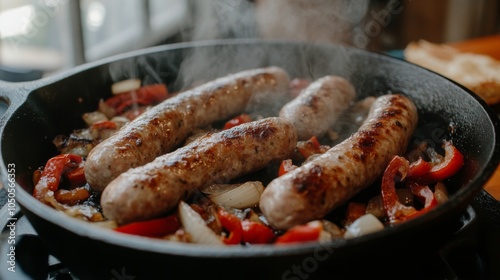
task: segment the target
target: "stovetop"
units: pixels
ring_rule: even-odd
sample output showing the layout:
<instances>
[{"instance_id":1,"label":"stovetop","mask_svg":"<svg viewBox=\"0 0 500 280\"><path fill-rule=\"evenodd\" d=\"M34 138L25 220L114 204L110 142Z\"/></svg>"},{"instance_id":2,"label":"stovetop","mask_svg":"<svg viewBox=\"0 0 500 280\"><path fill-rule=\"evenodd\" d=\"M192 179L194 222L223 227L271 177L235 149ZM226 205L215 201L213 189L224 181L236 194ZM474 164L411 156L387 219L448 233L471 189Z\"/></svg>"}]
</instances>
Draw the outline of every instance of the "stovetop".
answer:
<instances>
[{"instance_id":1,"label":"stovetop","mask_svg":"<svg viewBox=\"0 0 500 280\"><path fill-rule=\"evenodd\" d=\"M456 224L456 229L449 241L438 248L433 253L420 257L421 263L414 264L415 269L412 273L413 279L500 279L500 215L498 211L500 202L491 199L484 191L474 201L461 216ZM78 279L58 260L49 253L44 245L39 239L35 231L25 216L18 210L12 216L6 204L5 190L1 189L0 194L0 225L2 229L1 238L2 245L0 251L0 279L16 280L21 279L40 279L67 280ZM8 226L9 221L15 221L15 236L16 240L15 261L15 272L9 271L9 249L8 240L11 230ZM117 274L115 279L120 279L121 275ZM391 270L391 268L381 268Z\"/></svg>"}]
</instances>

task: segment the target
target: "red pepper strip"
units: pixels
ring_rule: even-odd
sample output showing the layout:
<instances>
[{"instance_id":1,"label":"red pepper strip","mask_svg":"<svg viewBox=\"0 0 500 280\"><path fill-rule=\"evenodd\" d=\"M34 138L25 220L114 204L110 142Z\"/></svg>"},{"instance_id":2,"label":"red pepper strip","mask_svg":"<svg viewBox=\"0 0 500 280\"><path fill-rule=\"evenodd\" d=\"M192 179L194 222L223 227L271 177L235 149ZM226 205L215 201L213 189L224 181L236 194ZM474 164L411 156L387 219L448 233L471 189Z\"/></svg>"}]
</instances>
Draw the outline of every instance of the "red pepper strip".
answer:
<instances>
[{"instance_id":1,"label":"red pepper strip","mask_svg":"<svg viewBox=\"0 0 500 280\"><path fill-rule=\"evenodd\" d=\"M222 239L225 244L240 244L242 240L243 231L240 219L234 215L220 208L218 212L218 217L220 221L222 226L229 232L229 236Z\"/></svg>"},{"instance_id":2,"label":"red pepper strip","mask_svg":"<svg viewBox=\"0 0 500 280\"><path fill-rule=\"evenodd\" d=\"M408 180L414 181L422 185L426 185L435 183L439 181L442 181L454 175L463 166L464 162L463 156L457 148L449 141L444 141L443 147L445 151L444 161L443 159L440 163L434 165L421 159L421 158L411 165L408 177ZM428 173L424 171L428 169Z\"/></svg>"},{"instance_id":3,"label":"red pepper strip","mask_svg":"<svg viewBox=\"0 0 500 280\"><path fill-rule=\"evenodd\" d=\"M162 101L168 98L168 91L167 87L163 84L154 84L150 85L143 86L135 90L130 91L118 94L112 97L108 98L105 102L108 106L113 108L118 115L123 113L127 109L133 105L151 105Z\"/></svg>"},{"instance_id":4,"label":"red pepper strip","mask_svg":"<svg viewBox=\"0 0 500 280\"><path fill-rule=\"evenodd\" d=\"M278 176L281 176L287 173L292 170L296 169L298 167L295 165L293 165L293 163L291 159L286 159L281 162L278 173Z\"/></svg>"},{"instance_id":5,"label":"red pepper strip","mask_svg":"<svg viewBox=\"0 0 500 280\"><path fill-rule=\"evenodd\" d=\"M91 127L93 129L99 130L108 129L116 129L117 127L115 122L111 121L100 121L92 124Z\"/></svg>"},{"instance_id":6,"label":"red pepper strip","mask_svg":"<svg viewBox=\"0 0 500 280\"><path fill-rule=\"evenodd\" d=\"M85 166L81 165L76 168L65 173L64 175L65 177L69 182L71 186L76 187L82 186L86 184L86 180L84 172L84 167Z\"/></svg>"},{"instance_id":7,"label":"red pepper strip","mask_svg":"<svg viewBox=\"0 0 500 280\"><path fill-rule=\"evenodd\" d=\"M302 242L313 241L317 241L323 228L321 221L314 221L303 225L299 225L295 226L288 230L282 235L277 238L275 242L277 244L281 244Z\"/></svg>"},{"instance_id":8,"label":"red pepper strip","mask_svg":"<svg viewBox=\"0 0 500 280\"><path fill-rule=\"evenodd\" d=\"M76 167L78 164L82 162L82 157L77 155L69 154L62 154L52 158L48 160L43 170L40 178L34 189L33 196L39 200L43 198L48 191L56 191L58 188L60 183L61 177L66 168Z\"/></svg>"},{"instance_id":9,"label":"red pepper strip","mask_svg":"<svg viewBox=\"0 0 500 280\"><path fill-rule=\"evenodd\" d=\"M170 215L165 217L144 221L130 223L119 227L114 229L115 231L128 234L150 237L159 237L174 233L175 231L179 229L181 225L179 220L176 215Z\"/></svg>"},{"instance_id":10,"label":"red pepper strip","mask_svg":"<svg viewBox=\"0 0 500 280\"><path fill-rule=\"evenodd\" d=\"M265 225L260 223L248 220L244 220L241 222L242 230L242 240L244 243L257 244L266 244L270 243L275 239L275 235L272 229Z\"/></svg>"},{"instance_id":11,"label":"red pepper strip","mask_svg":"<svg viewBox=\"0 0 500 280\"><path fill-rule=\"evenodd\" d=\"M303 142L297 147L302 156L306 159L310 156L314 154L321 153L320 148L320 144L316 136L312 136L311 138L306 141Z\"/></svg>"},{"instance_id":12,"label":"red pepper strip","mask_svg":"<svg viewBox=\"0 0 500 280\"><path fill-rule=\"evenodd\" d=\"M252 119L249 115L245 114L242 114L226 122L223 128L224 130L232 128L238 125L252 121Z\"/></svg>"},{"instance_id":13,"label":"red pepper strip","mask_svg":"<svg viewBox=\"0 0 500 280\"><path fill-rule=\"evenodd\" d=\"M438 202L434 194L431 189L427 186L423 186L418 184L414 182L409 182L409 187L413 194L419 198L424 199L424 207L418 212L426 211L438 205Z\"/></svg>"},{"instance_id":14,"label":"red pepper strip","mask_svg":"<svg viewBox=\"0 0 500 280\"><path fill-rule=\"evenodd\" d=\"M415 212L416 210L412 207L408 207L399 202L399 199L395 187L395 180L399 181L403 180L407 173L409 168L409 162L404 158L399 156L395 156L391 161L387 167L384 173L382 178L381 189L381 193L383 205L385 211L388 218L390 222L394 222L401 221L406 216Z\"/></svg>"},{"instance_id":15,"label":"red pepper strip","mask_svg":"<svg viewBox=\"0 0 500 280\"><path fill-rule=\"evenodd\" d=\"M449 141L445 141L443 145L445 152L445 157L444 161L439 164L433 166L431 169L429 174L434 182L441 181L452 176L461 169L464 163L464 159L462 153Z\"/></svg>"},{"instance_id":16,"label":"red pepper strip","mask_svg":"<svg viewBox=\"0 0 500 280\"><path fill-rule=\"evenodd\" d=\"M430 171L432 167L432 165L421 157L416 161L412 162L409 166L409 168L407 176L407 180L417 180L422 177L427 175Z\"/></svg>"}]
</instances>

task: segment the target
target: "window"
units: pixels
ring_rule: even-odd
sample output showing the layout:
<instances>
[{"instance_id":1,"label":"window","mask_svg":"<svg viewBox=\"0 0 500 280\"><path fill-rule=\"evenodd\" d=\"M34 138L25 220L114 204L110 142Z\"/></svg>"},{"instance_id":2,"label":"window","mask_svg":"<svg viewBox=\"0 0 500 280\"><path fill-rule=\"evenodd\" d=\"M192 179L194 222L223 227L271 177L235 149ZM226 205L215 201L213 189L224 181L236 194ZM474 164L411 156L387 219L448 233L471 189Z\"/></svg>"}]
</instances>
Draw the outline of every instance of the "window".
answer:
<instances>
[{"instance_id":1,"label":"window","mask_svg":"<svg viewBox=\"0 0 500 280\"><path fill-rule=\"evenodd\" d=\"M0 65L22 68L42 70L46 74L72 67L78 64L102 58L119 53L147 47L160 43L179 32L183 26L189 19L189 1L181 0L79 0L21 0L17 1L0 1Z\"/></svg>"}]
</instances>

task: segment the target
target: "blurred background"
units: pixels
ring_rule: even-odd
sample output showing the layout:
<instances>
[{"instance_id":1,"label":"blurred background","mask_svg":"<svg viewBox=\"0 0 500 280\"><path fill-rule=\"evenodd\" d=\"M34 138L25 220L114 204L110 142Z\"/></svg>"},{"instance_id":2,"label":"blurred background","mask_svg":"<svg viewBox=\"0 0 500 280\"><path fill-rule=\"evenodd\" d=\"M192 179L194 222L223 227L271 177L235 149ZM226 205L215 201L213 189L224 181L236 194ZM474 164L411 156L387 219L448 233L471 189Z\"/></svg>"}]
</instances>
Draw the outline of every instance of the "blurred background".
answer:
<instances>
[{"instance_id":1,"label":"blurred background","mask_svg":"<svg viewBox=\"0 0 500 280\"><path fill-rule=\"evenodd\" d=\"M1 0L0 5L0 65L2 72L0 79L32 79L53 74L78 65L120 53L167 43L225 38L251 38L256 37L329 42L346 44L360 48L383 52L403 49L409 42L422 39L437 43L456 42L489 35L500 34L500 0L359 0L355 1L339 0L141 0Z\"/></svg>"}]
</instances>

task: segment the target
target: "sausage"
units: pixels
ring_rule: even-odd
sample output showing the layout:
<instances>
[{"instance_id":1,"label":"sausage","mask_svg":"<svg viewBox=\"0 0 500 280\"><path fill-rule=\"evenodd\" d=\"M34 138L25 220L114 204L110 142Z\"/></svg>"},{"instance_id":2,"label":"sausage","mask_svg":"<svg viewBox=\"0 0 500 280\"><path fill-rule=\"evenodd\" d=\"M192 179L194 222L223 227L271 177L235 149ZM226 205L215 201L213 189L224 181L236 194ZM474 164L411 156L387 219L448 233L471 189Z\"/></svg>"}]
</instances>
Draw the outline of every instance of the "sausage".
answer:
<instances>
[{"instance_id":1,"label":"sausage","mask_svg":"<svg viewBox=\"0 0 500 280\"><path fill-rule=\"evenodd\" d=\"M328 130L337 120L342 113L348 108L350 103L356 98L356 92L354 86L348 81L341 77L329 75L316 80L307 87L294 99L285 105L280 111L279 116L292 122L297 129L299 140L306 140L314 136L320 137L325 134Z\"/></svg>"},{"instance_id":2,"label":"sausage","mask_svg":"<svg viewBox=\"0 0 500 280\"><path fill-rule=\"evenodd\" d=\"M278 229L285 229L323 217L335 208L343 204L360 191L373 183L383 172L385 168L394 155L404 153L415 129L418 121L417 110L413 102L403 95L392 94L378 97L372 106L370 113L358 131L342 142L331 148L325 153L297 168L271 181L265 189L261 197L260 204L261 210L271 225Z\"/></svg>"},{"instance_id":3,"label":"sausage","mask_svg":"<svg viewBox=\"0 0 500 280\"><path fill-rule=\"evenodd\" d=\"M180 144L195 128L209 125L214 122L224 120L242 112L256 99L275 99L277 95L286 95L289 87L289 77L285 71L277 67L270 67L244 71L218 79L175 96L157 105L123 127L116 133L93 148L86 159L84 170L87 181L93 189L101 191L117 176L131 168L143 165L170 151Z\"/></svg>"},{"instance_id":4,"label":"sausage","mask_svg":"<svg viewBox=\"0 0 500 280\"><path fill-rule=\"evenodd\" d=\"M196 189L212 183L223 183L240 176L263 168L272 161L285 159L294 151L297 141L296 129L287 121L274 117L244 124L216 133L210 133L170 153L160 156L150 163L136 168L130 169L113 180L103 192L101 198L101 204L104 216L121 224L139 220L144 220L162 215L177 205L179 201L187 197Z\"/></svg>"}]
</instances>

